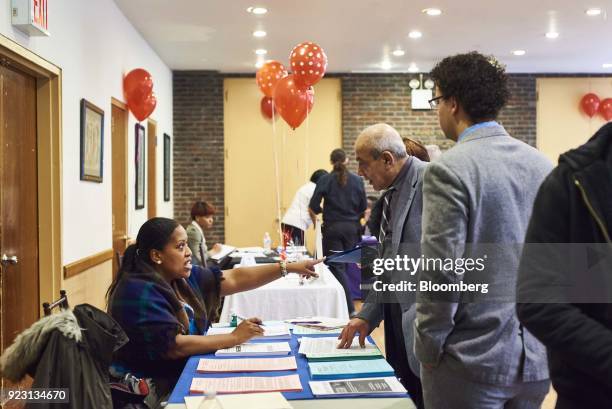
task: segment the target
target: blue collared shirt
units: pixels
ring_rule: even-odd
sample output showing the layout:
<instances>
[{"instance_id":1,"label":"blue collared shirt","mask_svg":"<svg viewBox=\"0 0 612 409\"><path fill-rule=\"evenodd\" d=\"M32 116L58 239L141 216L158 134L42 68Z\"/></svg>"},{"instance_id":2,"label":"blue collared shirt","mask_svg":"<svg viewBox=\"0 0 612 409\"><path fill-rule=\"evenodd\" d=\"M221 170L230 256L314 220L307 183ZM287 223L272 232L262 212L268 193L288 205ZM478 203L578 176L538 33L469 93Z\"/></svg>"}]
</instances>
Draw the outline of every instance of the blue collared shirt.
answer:
<instances>
[{"instance_id":1,"label":"blue collared shirt","mask_svg":"<svg viewBox=\"0 0 612 409\"><path fill-rule=\"evenodd\" d=\"M475 124L465 129L458 137L457 142L459 142L477 129L485 127L498 126L499 124L495 121L486 121L488 122L483 122Z\"/></svg>"}]
</instances>

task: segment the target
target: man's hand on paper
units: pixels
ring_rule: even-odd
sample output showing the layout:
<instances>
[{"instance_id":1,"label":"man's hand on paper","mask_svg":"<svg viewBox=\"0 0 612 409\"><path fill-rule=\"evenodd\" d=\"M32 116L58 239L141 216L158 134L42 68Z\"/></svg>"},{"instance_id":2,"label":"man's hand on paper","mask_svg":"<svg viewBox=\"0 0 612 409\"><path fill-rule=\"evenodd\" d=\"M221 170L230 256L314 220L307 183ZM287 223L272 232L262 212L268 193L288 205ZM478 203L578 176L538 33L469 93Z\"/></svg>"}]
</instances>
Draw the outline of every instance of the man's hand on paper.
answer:
<instances>
[{"instance_id":1,"label":"man's hand on paper","mask_svg":"<svg viewBox=\"0 0 612 409\"><path fill-rule=\"evenodd\" d=\"M250 318L240 322L236 328L232 333L235 336L237 344L241 344L256 336L260 336L264 334L264 329L260 326L263 322L258 318Z\"/></svg>"},{"instance_id":2,"label":"man's hand on paper","mask_svg":"<svg viewBox=\"0 0 612 409\"><path fill-rule=\"evenodd\" d=\"M213 255L219 253L222 249L222 245L220 243L216 243L212 246L211 250L211 254Z\"/></svg>"},{"instance_id":3,"label":"man's hand on paper","mask_svg":"<svg viewBox=\"0 0 612 409\"><path fill-rule=\"evenodd\" d=\"M370 331L369 325L367 321L363 319L359 318L352 318L344 328L338 338L340 340L338 348L345 349L350 348L353 340L356 333L359 332L359 342L361 347L365 349L365 340Z\"/></svg>"}]
</instances>

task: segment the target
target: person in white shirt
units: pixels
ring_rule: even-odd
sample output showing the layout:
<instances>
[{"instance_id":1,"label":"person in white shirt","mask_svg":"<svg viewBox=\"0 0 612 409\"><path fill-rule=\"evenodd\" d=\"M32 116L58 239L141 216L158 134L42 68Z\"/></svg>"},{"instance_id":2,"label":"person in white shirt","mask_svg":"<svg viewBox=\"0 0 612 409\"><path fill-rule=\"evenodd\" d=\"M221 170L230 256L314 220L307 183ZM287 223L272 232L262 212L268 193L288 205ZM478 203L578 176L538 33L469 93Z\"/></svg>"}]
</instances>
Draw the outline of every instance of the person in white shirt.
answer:
<instances>
[{"instance_id":1,"label":"person in white shirt","mask_svg":"<svg viewBox=\"0 0 612 409\"><path fill-rule=\"evenodd\" d=\"M296 193L289 208L287 210L282 220L283 237L286 245L289 240L292 240L294 245L299 246L304 245L304 237L305 231L309 228L312 223L310 215L308 211L308 206L315 189L317 181L322 176L329 173L323 169L319 169L312 174L309 182L299 188Z\"/></svg>"},{"instance_id":2,"label":"person in white shirt","mask_svg":"<svg viewBox=\"0 0 612 409\"><path fill-rule=\"evenodd\" d=\"M210 204L204 201L196 201L191 210L192 222L185 228L188 236L188 245L192 252L195 264L207 267L207 261L209 257L217 253L221 250L221 245L217 243L208 251L204 231L212 228L213 222L213 216L215 213L215 208Z\"/></svg>"}]
</instances>

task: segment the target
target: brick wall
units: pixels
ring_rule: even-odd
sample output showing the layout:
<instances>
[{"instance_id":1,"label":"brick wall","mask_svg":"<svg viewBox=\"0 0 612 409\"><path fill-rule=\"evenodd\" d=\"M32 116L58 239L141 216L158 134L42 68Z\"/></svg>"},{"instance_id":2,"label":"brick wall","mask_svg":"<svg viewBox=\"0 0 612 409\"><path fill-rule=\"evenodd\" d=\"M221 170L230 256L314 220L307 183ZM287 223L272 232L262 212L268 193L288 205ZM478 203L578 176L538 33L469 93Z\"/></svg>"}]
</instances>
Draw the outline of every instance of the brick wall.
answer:
<instances>
[{"instance_id":1,"label":"brick wall","mask_svg":"<svg viewBox=\"0 0 612 409\"><path fill-rule=\"evenodd\" d=\"M223 75L211 72L195 72L177 71L174 75L174 213L177 220L182 223L190 222L189 214L192 203L199 199L211 201L218 209L213 231L207 235L207 242L224 242L224 178L223 159L224 155L223 134ZM449 148L454 143L444 137L439 129L436 111L412 111L408 82L417 76L404 74L336 74L342 81L342 99L343 148L354 158L353 144L360 131L367 126L379 122L386 122L398 129L401 135L416 139L426 144L437 144L443 149ZM500 115L499 120L513 136L535 146L536 132L536 77L532 75L511 75L509 85L511 96L509 102ZM353 159L350 166L354 171L356 165Z\"/></svg>"},{"instance_id":2,"label":"brick wall","mask_svg":"<svg viewBox=\"0 0 612 409\"><path fill-rule=\"evenodd\" d=\"M209 72L194 72L178 71L173 73L174 159L173 179L174 183L174 214L177 221L184 224L189 223L191 207L196 200L204 200L213 204L217 210L212 231L206 235L207 243L224 242L224 166L223 77L217 73Z\"/></svg>"},{"instance_id":3,"label":"brick wall","mask_svg":"<svg viewBox=\"0 0 612 409\"><path fill-rule=\"evenodd\" d=\"M444 150L455 144L443 136L438 124L437 113L433 111L414 111L410 108L411 104L409 81L418 76L402 74L381 75L377 74L352 74L339 76L342 80L342 98L343 148L354 158L353 147L356 138L365 127L378 122L385 122L397 129L401 135L415 139L425 144L436 144ZM498 118L511 135L534 146L536 137L536 93L535 76L527 75L512 75L509 80L510 100ZM356 163L351 161L351 168L355 171Z\"/></svg>"}]
</instances>

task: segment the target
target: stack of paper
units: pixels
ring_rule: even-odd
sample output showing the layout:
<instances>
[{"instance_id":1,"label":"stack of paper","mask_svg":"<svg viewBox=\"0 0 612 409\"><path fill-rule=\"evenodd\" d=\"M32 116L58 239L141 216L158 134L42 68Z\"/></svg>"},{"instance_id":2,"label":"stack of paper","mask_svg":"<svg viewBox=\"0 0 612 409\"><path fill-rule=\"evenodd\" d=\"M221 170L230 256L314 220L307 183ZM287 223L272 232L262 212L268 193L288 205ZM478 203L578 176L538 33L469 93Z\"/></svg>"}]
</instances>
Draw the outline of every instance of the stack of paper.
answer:
<instances>
[{"instance_id":1,"label":"stack of paper","mask_svg":"<svg viewBox=\"0 0 612 409\"><path fill-rule=\"evenodd\" d=\"M216 351L215 356L224 356L228 357L233 356L245 357L260 356L280 356L287 355L292 351L288 342L279 342L277 343L261 343L243 344L233 347Z\"/></svg>"},{"instance_id":2,"label":"stack of paper","mask_svg":"<svg viewBox=\"0 0 612 409\"><path fill-rule=\"evenodd\" d=\"M221 250L217 253L211 256L212 259L218 261L227 256L231 253L236 249L235 247L223 244L221 246Z\"/></svg>"},{"instance_id":3,"label":"stack of paper","mask_svg":"<svg viewBox=\"0 0 612 409\"><path fill-rule=\"evenodd\" d=\"M343 319L324 317L307 317L303 318L298 318L285 321L295 325L296 329L298 326L302 327L309 328L322 331L326 331L340 329L344 328L348 322L348 319Z\"/></svg>"},{"instance_id":4,"label":"stack of paper","mask_svg":"<svg viewBox=\"0 0 612 409\"><path fill-rule=\"evenodd\" d=\"M408 392L395 377L384 377L380 378L351 379L331 381L313 381L309 382L313 395L319 397L323 396L330 397L338 397L350 395L357 396L394 395L404 395Z\"/></svg>"},{"instance_id":5,"label":"stack of paper","mask_svg":"<svg viewBox=\"0 0 612 409\"><path fill-rule=\"evenodd\" d=\"M287 325L281 324L282 325L261 326L264 330L263 336L258 336L253 339L279 340L287 340L291 338L291 334ZM207 335L213 335L228 334L234 331L236 329L233 327L212 327L207 331Z\"/></svg>"},{"instance_id":6,"label":"stack of paper","mask_svg":"<svg viewBox=\"0 0 612 409\"><path fill-rule=\"evenodd\" d=\"M293 335L319 335L323 334L334 335L338 335L342 332L342 328L339 328L323 330L296 325L293 330Z\"/></svg>"},{"instance_id":7,"label":"stack of paper","mask_svg":"<svg viewBox=\"0 0 612 409\"><path fill-rule=\"evenodd\" d=\"M297 364L294 356L279 358L263 358L241 359L211 359L201 358L198 363L197 372L201 373L246 372L273 371L297 370Z\"/></svg>"},{"instance_id":8,"label":"stack of paper","mask_svg":"<svg viewBox=\"0 0 612 409\"><path fill-rule=\"evenodd\" d=\"M263 321L263 326L272 326L287 325L291 330L292 326L293 325L289 324L288 324L283 321L275 320L267 320ZM228 328L231 327L230 323L228 322L216 322L218 323L213 323L212 322L211 327L216 328L224 327Z\"/></svg>"},{"instance_id":9,"label":"stack of paper","mask_svg":"<svg viewBox=\"0 0 612 409\"><path fill-rule=\"evenodd\" d=\"M232 395L226 395L216 396L214 400L218 409L242 409L246 408L253 409L292 409L290 403L285 399L281 393L277 392L270 392L268 393L256 393L246 396L238 394ZM185 402L188 409L205 409L200 406L203 403L205 396L185 396Z\"/></svg>"},{"instance_id":10,"label":"stack of paper","mask_svg":"<svg viewBox=\"0 0 612 409\"><path fill-rule=\"evenodd\" d=\"M217 378L193 378L190 388L190 393L248 393L263 392L302 391L302 387L298 374L293 375L270 377L239 377Z\"/></svg>"},{"instance_id":11,"label":"stack of paper","mask_svg":"<svg viewBox=\"0 0 612 409\"><path fill-rule=\"evenodd\" d=\"M237 248L234 252L230 254L231 257L236 258L240 258L247 254L251 255L254 257L266 257L265 250L263 247L244 247L242 248Z\"/></svg>"},{"instance_id":12,"label":"stack of paper","mask_svg":"<svg viewBox=\"0 0 612 409\"><path fill-rule=\"evenodd\" d=\"M307 360L320 361L351 360L358 359L374 359L381 358L382 354L378 347L367 340L364 348L360 348L358 337L354 339L351 347L347 349L338 349L337 346L339 342L335 337L326 337L318 338L302 337L300 347L298 353L306 355Z\"/></svg>"},{"instance_id":13,"label":"stack of paper","mask_svg":"<svg viewBox=\"0 0 612 409\"><path fill-rule=\"evenodd\" d=\"M369 360L357 360L330 362L309 362L308 366L313 380L354 378L371 377L379 377L394 376L394 370L385 359L373 359Z\"/></svg>"}]
</instances>

